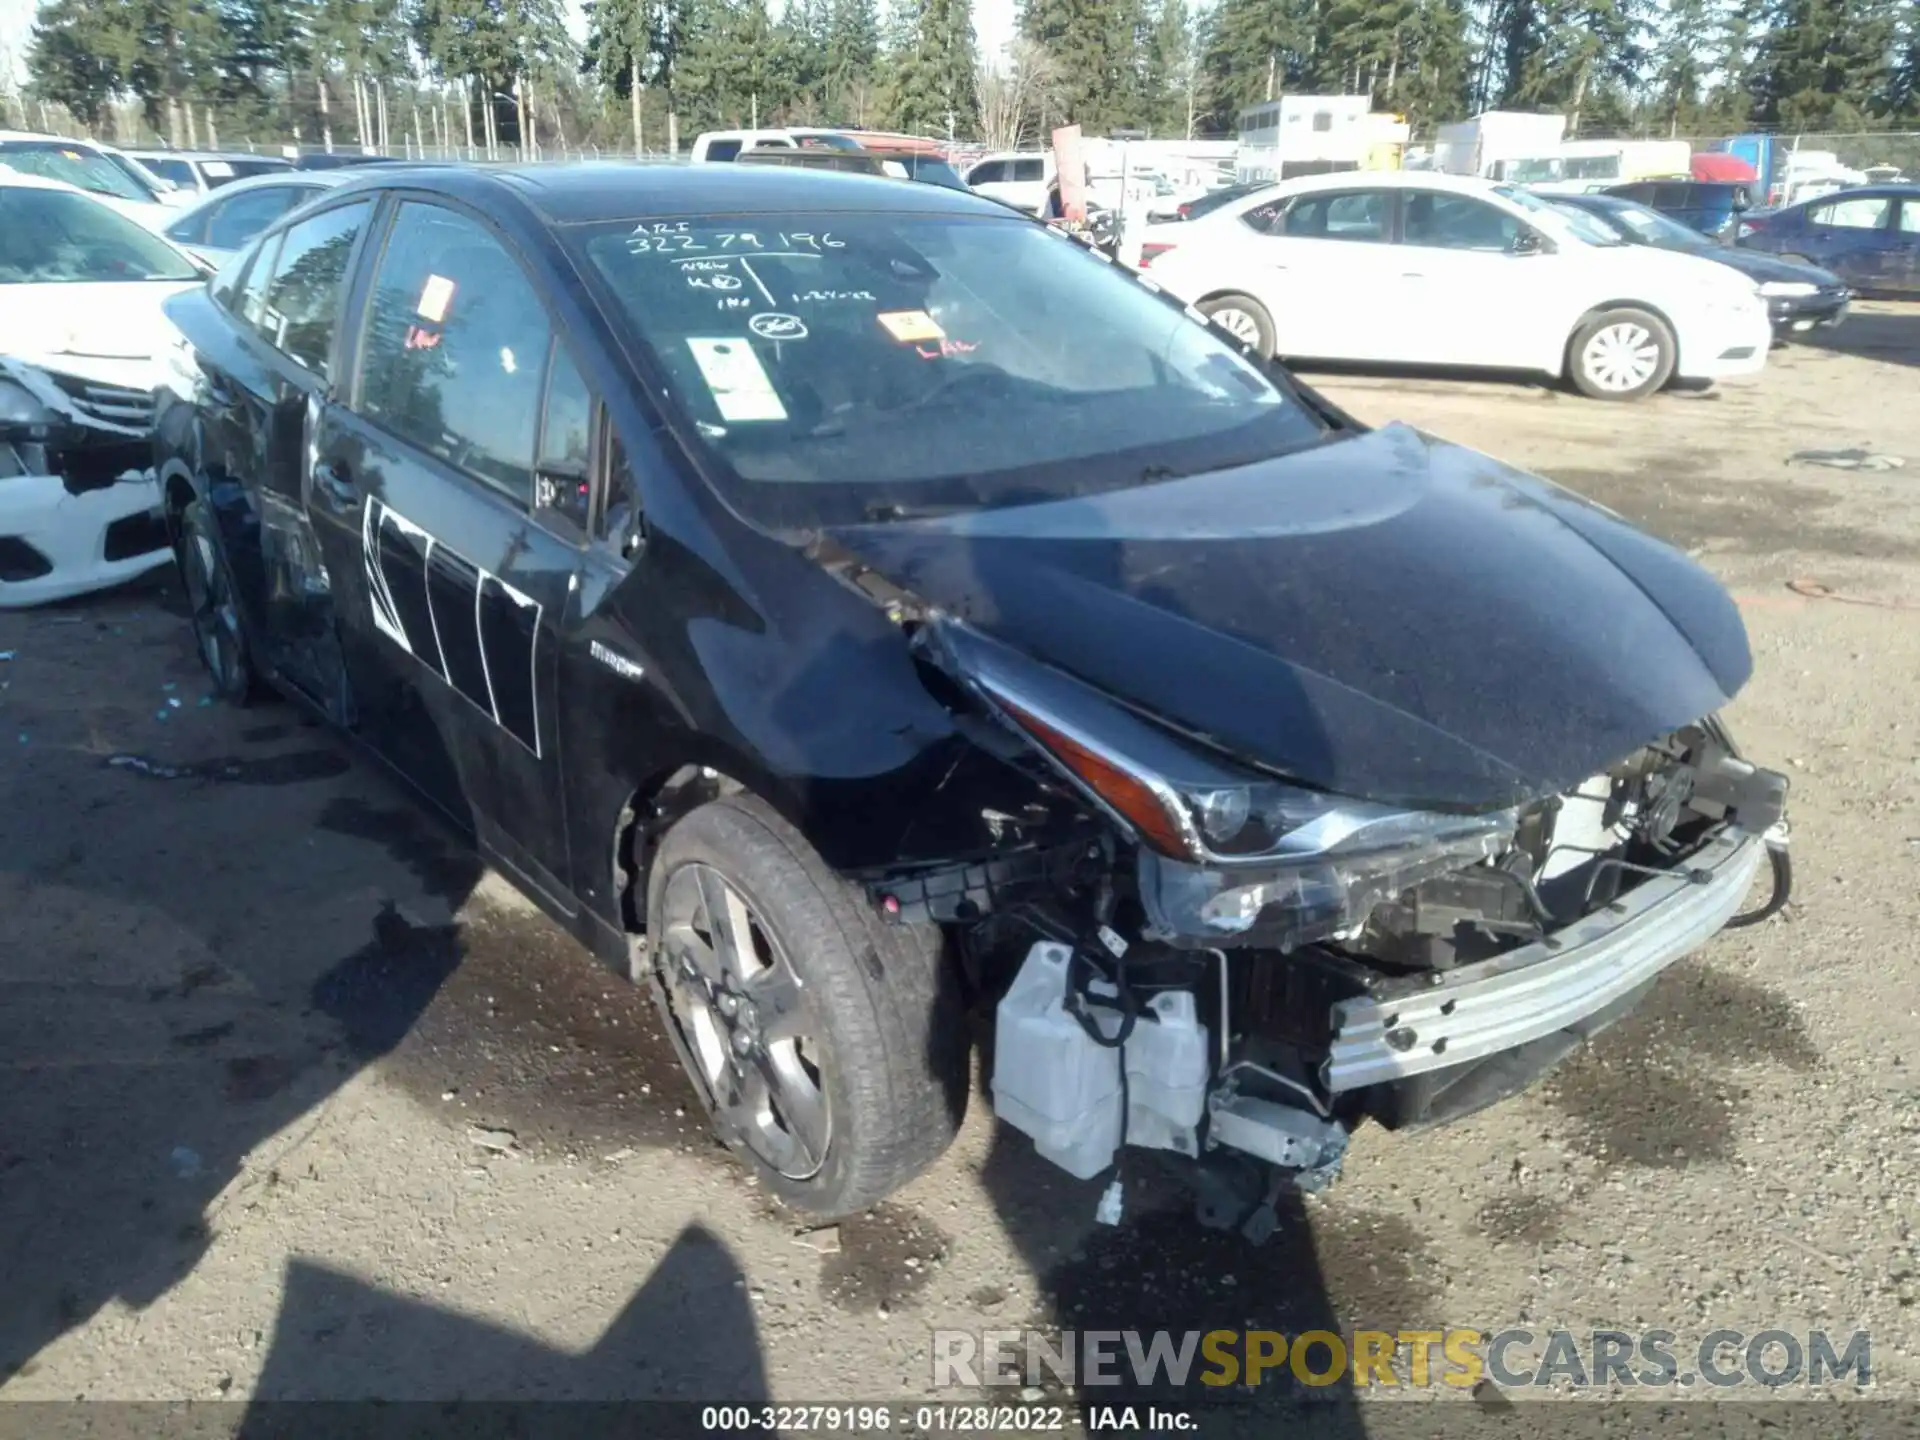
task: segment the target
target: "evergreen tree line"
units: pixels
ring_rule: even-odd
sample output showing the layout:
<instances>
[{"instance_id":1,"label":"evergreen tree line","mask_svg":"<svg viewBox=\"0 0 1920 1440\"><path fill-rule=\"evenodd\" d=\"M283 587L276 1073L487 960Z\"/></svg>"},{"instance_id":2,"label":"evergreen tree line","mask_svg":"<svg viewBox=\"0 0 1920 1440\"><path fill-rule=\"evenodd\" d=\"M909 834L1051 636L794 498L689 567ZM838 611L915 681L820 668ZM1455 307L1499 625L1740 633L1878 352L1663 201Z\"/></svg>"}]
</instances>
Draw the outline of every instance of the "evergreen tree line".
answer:
<instances>
[{"instance_id":1,"label":"evergreen tree line","mask_svg":"<svg viewBox=\"0 0 1920 1440\"><path fill-rule=\"evenodd\" d=\"M1210 0L1019 0L1018 33L1003 55L982 57L968 0L589 0L584 46L570 37L559 0L47 0L27 55L28 100L61 106L98 133L112 130L122 106L137 105L147 127L177 144L259 141L482 149L664 148L705 128L793 123L889 128L1002 146L1038 143L1052 126L1073 120L1095 135L1127 128L1158 137L1232 134L1245 106L1287 92L1370 94L1377 108L1405 113L1418 134L1486 107L1563 111L1579 134L1714 135L1750 128L1830 133L1920 126L1920 0Z\"/></svg>"}]
</instances>

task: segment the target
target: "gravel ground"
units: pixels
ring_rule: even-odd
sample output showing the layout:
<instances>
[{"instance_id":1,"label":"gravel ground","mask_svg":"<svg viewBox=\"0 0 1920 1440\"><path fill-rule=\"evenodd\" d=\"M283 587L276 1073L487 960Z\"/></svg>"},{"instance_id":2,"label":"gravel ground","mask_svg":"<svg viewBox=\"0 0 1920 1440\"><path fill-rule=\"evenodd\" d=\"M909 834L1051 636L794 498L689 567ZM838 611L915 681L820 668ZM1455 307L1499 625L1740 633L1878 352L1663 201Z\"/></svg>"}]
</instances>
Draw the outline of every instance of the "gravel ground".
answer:
<instances>
[{"instance_id":1,"label":"gravel ground","mask_svg":"<svg viewBox=\"0 0 1920 1440\"><path fill-rule=\"evenodd\" d=\"M1293 1210L1265 1248L1197 1229L1177 1194L1147 1182L1120 1230L1092 1224L1097 1189L1050 1170L979 1101L952 1154L897 1199L828 1233L804 1234L713 1147L641 997L606 975L366 764L279 704L238 711L207 705L176 594L163 582L0 621L0 738L12 754L0 787L0 1399L630 1397L917 1400L931 1393L931 1330L999 1328L1670 1328L1686 1346L1713 1329L1870 1330L1876 1393L1919 1400L1920 1056L1920 308L1870 305L1825 344L1784 351L1757 381L1616 408L1525 383L1346 375L1313 377L1365 420L1402 419L1559 479L1697 553L1739 597L1753 638L1757 676L1730 713L1745 747L1792 773L1798 890L1785 917L1720 939L1665 980L1645 1007L1535 1091L1440 1133L1356 1135L1344 1182ZM1795 452L1855 447L1905 458L1904 470L1838 470L1791 462Z\"/></svg>"}]
</instances>

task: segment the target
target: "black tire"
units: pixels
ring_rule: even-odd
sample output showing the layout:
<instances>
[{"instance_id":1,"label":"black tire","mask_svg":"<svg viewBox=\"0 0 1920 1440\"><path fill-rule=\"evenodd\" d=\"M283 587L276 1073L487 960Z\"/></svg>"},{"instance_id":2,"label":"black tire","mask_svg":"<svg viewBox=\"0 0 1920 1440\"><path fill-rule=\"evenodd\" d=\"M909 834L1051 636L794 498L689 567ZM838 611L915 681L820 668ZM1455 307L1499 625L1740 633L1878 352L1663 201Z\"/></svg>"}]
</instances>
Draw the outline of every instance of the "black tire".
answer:
<instances>
[{"instance_id":1,"label":"black tire","mask_svg":"<svg viewBox=\"0 0 1920 1440\"><path fill-rule=\"evenodd\" d=\"M261 694L261 685L239 608L238 589L214 518L205 500L195 498L180 512L174 530L175 557L190 612L196 647L217 696L228 703L245 707Z\"/></svg>"},{"instance_id":2,"label":"black tire","mask_svg":"<svg viewBox=\"0 0 1920 1440\"><path fill-rule=\"evenodd\" d=\"M771 806L750 795L730 795L697 808L675 824L660 843L648 872L646 975L669 1035L723 1142L784 1202L817 1215L836 1219L866 1209L916 1177L948 1148L965 1114L969 1041L955 967L948 963L939 927L889 924ZM825 1105L824 1153L809 1174L773 1163L764 1113L751 1131L734 1118L746 1109L725 1104L756 1070L773 1098L765 1111L783 1124L783 1093L771 1078L780 1041L769 1042L736 1062L740 1028L755 1029L769 1022L722 1017L720 992L684 972L689 959L687 926L678 921L689 894L716 873L748 907L755 949L783 959L798 980L798 1005L767 1011L805 1032L804 1050L794 1046ZM726 1097L708 1079L713 1053L701 1049L703 1026L725 1062Z\"/></svg>"},{"instance_id":3,"label":"black tire","mask_svg":"<svg viewBox=\"0 0 1920 1440\"><path fill-rule=\"evenodd\" d=\"M1579 391L1590 398L1612 401L1636 401L1660 390L1671 380L1678 358L1677 343L1669 325L1655 313L1635 307L1619 306L1589 314L1576 329L1569 343L1566 360L1568 376Z\"/></svg>"},{"instance_id":4,"label":"black tire","mask_svg":"<svg viewBox=\"0 0 1920 1440\"><path fill-rule=\"evenodd\" d=\"M1276 332L1270 313L1255 299L1242 293L1226 293L1203 301L1196 307L1237 340L1251 344L1262 359L1273 359L1276 349ZM1236 325L1232 317L1244 317L1246 325Z\"/></svg>"}]
</instances>

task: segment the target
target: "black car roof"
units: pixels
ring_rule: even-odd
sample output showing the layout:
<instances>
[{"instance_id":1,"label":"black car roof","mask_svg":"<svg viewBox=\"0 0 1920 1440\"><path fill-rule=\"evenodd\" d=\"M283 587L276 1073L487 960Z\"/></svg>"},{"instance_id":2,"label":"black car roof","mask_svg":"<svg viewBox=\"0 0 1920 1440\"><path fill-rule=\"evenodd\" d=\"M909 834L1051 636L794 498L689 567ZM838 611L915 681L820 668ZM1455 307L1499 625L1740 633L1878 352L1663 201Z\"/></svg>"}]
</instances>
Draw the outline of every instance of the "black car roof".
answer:
<instances>
[{"instance_id":1,"label":"black car roof","mask_svg":"<svg viewBox=\"0 0 1920 1440\"><path fill-rule=\"evenodd\" d=\"M970 193L929 185L904 185L891 178L806 170L799 167L707 163L699 164L589 162L574 164L498 167L466 166L387 168L353 182L353 189L405 186L482 204L506 189L553 224L575 224L666 215L832 211L954 214L1006 218L1007 207Z\"/></svg>"}]
</instances>

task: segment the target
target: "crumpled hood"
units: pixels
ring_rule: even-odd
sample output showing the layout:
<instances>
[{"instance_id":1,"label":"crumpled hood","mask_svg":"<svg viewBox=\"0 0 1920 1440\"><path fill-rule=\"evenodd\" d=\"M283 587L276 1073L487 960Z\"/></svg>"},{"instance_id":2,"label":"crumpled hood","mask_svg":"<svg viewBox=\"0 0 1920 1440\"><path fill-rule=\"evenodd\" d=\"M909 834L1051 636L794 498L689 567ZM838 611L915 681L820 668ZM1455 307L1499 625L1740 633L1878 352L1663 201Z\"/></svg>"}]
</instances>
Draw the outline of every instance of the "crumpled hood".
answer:
<instances>
[{"instance_id":1,"label":"crumpled hood","mask_svg":"<svg viewBox=\"0 0 1920 1440\"><path fill-rule=\"evenodd\" d=\"M1226 749L1342 795L1450 809L1492 808L1570 787L1651 740L1724 705L1752 670L1746 634L1732 599L1701 567L1605 510L1480 454L1397 425L1245 467L1081 498L941 518L835 529L831 537L896 585L1019 649Z\"/></svg>"}]
</instances>

